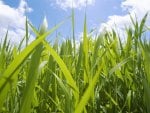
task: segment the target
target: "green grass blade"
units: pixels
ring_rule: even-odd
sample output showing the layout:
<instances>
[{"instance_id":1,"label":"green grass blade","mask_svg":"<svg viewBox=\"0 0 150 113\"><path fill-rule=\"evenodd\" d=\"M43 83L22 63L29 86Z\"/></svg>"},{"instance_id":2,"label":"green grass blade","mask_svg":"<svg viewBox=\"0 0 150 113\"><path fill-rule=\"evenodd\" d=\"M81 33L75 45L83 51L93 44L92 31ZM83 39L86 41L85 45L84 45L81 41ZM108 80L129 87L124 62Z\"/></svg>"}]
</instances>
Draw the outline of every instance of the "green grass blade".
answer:
<instances>
[{"instance_id":1,"label":"green grass blade","mask_svg":"<svg viewBox=\"0 0 150 113\"><path fill-rule=\"evenodd\" d=\"M88 102L88 101L90 98L92 94L91 93L93 90L96 84L102 69L103 65L103 63L99 68L98 70L89 84L89 85L86 90L81 99L79 103L75 109L75 112L73 113L82 113L82 111L83 111L85 107Z\"/></svg>"},{"instance_id":2,"label":"green grass blade","mask_svg":"<svg viewBox=\"0 0 150 113\"><path fill-rule=\"evenodd\" d=\"M74 55L75 57L76 49L75 36L75 20L74 13L74 9L72 7L72 31L73 41L74 51Z\"/></svg>"},{"instance_id":3,"label":"green grass blade","mask_svg":"<svg viewBox=\"0 0 150 113\"><path fill-rule=\"evenodd\" d=\"M60 24L61 26L63 22L62 22L56 26L49 31L44 34L41 37L40 35L38 39L34 41L29 45L17 56L16 57L8 67L5 72L4 72L2 76L0 76L0 98L3 94L4 95L3 93L5 92L5 94L9 91L9 87L8 89L10 81L14 74L19 68L20 66L29 55L45 38L50 34L54 32L56 29L60 27ZM1 98L1 105L2 105L5 99L6 98ZM3 106L0 106L0 110L1 108Z\"/></svg>"},{"instance_id":4,"label":"green grass blade","mask_svg":"<svg viewBox=\"0 0 150 113\"><path fill-rule=\"evenodd\" d=\"M144 29L145 24L148 14L149 13L146 13L142 20L140 24L139 31L139 37L141 37L143 32L143 27Z\"/></svg>"},{"instance_id":5,"label":"green grass blade","mask_svg":"<svg viewBox=\"0 0 150 113\"><path fill-rule=\"evenodd\" d=\"M109 71L109 75L111 75L116 71L121 68L121 66L125 64L132 59L130 58L131 57L127 58L122 61L115 66ZM121 74L117 74L118 78L121 78L119 79L123 80L123 78Z\"/></svg>"},{"instance_id":6,"label":"green grass blade","mask_svg":"<svg viewBox=\"0 0 150 113\"><path fill-rule=\"evenodd\" d=\"M25 35L26 39L26 47L28 44L29 39L28 26L28 21L26 16L26 24L25 22L26 26L26 37Z\"/></svg>"},{"instance_id":7,"label":"green grass blade","mask_svg":"<svg viewBox=\"0 0 150 113\"><path fill-rule=\"evenodd\" d=\"M62 89L62 90L65 94L65 111L64 109L65 113L72 113L73 109L72 111L73 106L71 105L73 105L72 96L69 92L68 88L67 88L61 79L55 74L54 75L56 78L58 82L58 83Z\"/></svg>"},{"instance_id":8,"label":"green grass blade","mask_svg":"<svg viewBox=\"0 0 150 113\"><path fill-rule=\"evenodd\" d=\"M76 87L76 83L73 78L66 65L60 57L55 51L48 43L44 42L43 41L45 48L46 46L46 49L50 51L50 53L58 64L62 71L69 85L75 90L74 93L77 100L78 100L78 90L79 92L77 85Z\"/></svg>"},{"instance_id":9,"label":"green grass blade","mask_svg":"<svg viewBox=\"0 0 150 113\"><path fill-rule=\"evenodd\" d=\"M27 81L25 90L24 90L22 102L21 101L20 113L30 113L31 111L31 103L33 99L34 90L35 86L36 79L38 78L38 70L40 61L41 55L43 48L41 43L36 49L32 56L30 66L29 71L27 75Z\"/></svg>"},{"instance_id":10,"label":"green grass blade","mask_svg":"<svg viewBox=\"0 0 150 113\"><path fill-rule=\"evenodd\" d=\"M84 80L85 86L89 81L89 76L88 78L89 74L89 70L88 57L88 43L87 30L86 20L86 16L85 14L84 26L83 39L83 52L84 58L83 56L84 60L83 58L84 64Z\"/></svg>"}]
</instances>

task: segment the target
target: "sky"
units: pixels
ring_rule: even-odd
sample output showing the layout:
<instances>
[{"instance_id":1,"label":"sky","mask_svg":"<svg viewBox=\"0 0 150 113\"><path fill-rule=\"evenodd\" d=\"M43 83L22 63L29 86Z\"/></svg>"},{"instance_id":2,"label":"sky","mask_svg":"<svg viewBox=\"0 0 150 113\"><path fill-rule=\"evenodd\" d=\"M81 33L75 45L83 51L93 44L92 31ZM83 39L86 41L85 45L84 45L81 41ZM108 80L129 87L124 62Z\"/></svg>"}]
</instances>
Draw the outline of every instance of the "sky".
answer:
<instances>
[{"instance_id":1,"label":"sky","mask_svg":"<svg viewBox=\"0 0 150 113\"><path fill-rule=\"evenodd\" d=\"M9 40L14 44L19 44L19 43L24 36L25 34L25 20L26 16L27 16L30 22L38 29L40 25L45 16L46 16L48 23L48 29L52 28L54 26L65 19L66 18L71 15L71 10L73 6L75 13L75 33L77 41L79 37L82 33L83 29L83 25L85 12L86 12L87 18L87 25L89 33L92 29L96 29L99 33L105 30L111 30L112 28L116 30L121 34L126 26L132 26L131 22L130 15L134 17L133 18L137 17L138 21L141 21L142 17L146 14L145 13L150 11L150 6L149 8L150 0L0 0L0 40L3 40L8 29L8 34ZM62 38L61 41L65 38L71 37L72 34L71 19L65 22L57 31ZM146 24L149 26L150 24L150 18L148 15L148 20ZM48 39L50 40L54 40L55 36L53 35ZM31 36L30 41L34 40L34 36Z\"/></svg>"}]
</instances>

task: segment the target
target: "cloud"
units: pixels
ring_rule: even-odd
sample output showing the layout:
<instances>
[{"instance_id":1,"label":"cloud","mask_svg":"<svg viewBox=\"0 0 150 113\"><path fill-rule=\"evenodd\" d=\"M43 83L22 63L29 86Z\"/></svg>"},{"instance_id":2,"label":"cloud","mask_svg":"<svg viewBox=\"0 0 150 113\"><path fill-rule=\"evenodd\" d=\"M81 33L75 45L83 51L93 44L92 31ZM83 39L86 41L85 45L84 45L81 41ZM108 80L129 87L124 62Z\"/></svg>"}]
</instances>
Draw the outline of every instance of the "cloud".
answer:
<instances>
[{"instance_id":1,"label":"cloud","mask_svg":"<svg viewBox=\"0 0 150 113\"><path fill-rule=\"evenodd\" d=\"M16 44L17 45L21 41L25 34L25 19L26 21L25 13L27 12L31 12L32 10L32 9L28 7L27 2L26 4L25 0L21 0L19 5L18 8L14 8L9 6L10 5L6 5L3 1L0 1L0 35L1 33L0 38L0 40L3 40L6 34L6 33L8 29L8 38L12 44Z\"/></svg>"},{"instance_id":2,"label":"cloud","mask_svg":"<svg viewBox=\"0 0 150 113\"><path fill-rule=\"evenodd\" d=\"M56 4L60 6L62 9L73 8L80 9L86 6L87 5L93 5L95 2L95 0L56 0Z\"/></svg>"},{"instance_id":3,"label":"cloud","mask_svg":"<svg viewBox=\"0 0 150 113\"><path fill-rule=\"evenodd\" d=\"M147 12L150 12L150 6L149 8L150 0L126 0L121 3L121 6L123 11L127 11L128 13L129 14L121 15L113 15L108 17L108 21L106 23L102 23L100 26L100 32L104 31L106 30L111 31L112 28L116 30L117 32L118 30L118 33L122 35L124 31L125 27L129 27L130 25L132 28L132 24L130 16L132 16L134 20L137 16L137 21L140 22L141 20ZM146 25L150 24L150 21L147 21ZM150 16L149 15L147 20L150 20Z\"/></svg>"}]
</instances>

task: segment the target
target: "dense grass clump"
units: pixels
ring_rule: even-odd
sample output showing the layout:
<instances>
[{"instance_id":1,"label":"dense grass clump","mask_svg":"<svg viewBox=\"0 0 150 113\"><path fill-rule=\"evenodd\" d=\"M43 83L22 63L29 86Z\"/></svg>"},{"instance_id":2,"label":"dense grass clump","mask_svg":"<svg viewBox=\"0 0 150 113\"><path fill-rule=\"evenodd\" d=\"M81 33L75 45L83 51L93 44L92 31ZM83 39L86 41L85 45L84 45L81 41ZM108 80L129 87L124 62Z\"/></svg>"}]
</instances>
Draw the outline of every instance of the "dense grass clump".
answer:
<instances>
[{"instance_id":1,"label":"dense grass clump","mask_svg":"<svg viewBox=\"0 0 150 113\"><path fill-rule=\"evenodd\" d=\"M72 16L73 34L73 40L68 39L60 44L57 41L51 45L44 39L50 34L54 32L62 23L59 24L47 32L46 29L43 25L39 31L35 29L32 25L26 22L26 34L24 39L20 44L19 47L12 47L7 39L7 33L4 41L0 45L0 113L131 113L150 113L150 41L142 39L144 31L149 31L145 29L145 23L147 15L142 19L141 23L135 22L133 21L134 28L129 28L124 31L126 34L126 41L122 42L120 38L115 31L111 32L107 32L103 35L99 35L93 39L92 36L88 36L86 22L86 18L85 20L83 34L83 41L80 42L79 47L75 45L74 26L74 15ZM30 26L37 37L32 43L28 44L28 25ZM26 47L20 48L24 40L26 43Z\"/></svg>"}]
</instances>

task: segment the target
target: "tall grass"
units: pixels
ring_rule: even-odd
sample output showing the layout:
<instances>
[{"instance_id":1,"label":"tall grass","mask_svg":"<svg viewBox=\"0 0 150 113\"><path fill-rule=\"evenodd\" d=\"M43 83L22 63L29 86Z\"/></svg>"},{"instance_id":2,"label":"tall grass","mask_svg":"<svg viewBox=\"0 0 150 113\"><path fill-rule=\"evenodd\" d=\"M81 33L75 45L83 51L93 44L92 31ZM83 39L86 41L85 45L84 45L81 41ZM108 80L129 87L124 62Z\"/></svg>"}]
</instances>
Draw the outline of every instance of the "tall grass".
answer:
<instances>
[{"instance_id":1,"label":"tall grass","mask_svg":"<svg viewBox=\"0 0 150 113\"><path fill-rule=\"evenodd\" d=\"M74 13L72 13L72 18L73 40L66 39L61 45L58 41L52 44L48 43L45 38L56 30L62 23L47 31L45 26L42 26L40 30L36 30L31 24L26 21L26 34L24 40L20 43L19 47L11 47L7 37L7 33L4 41L0 45L0 113L131 113L150 113L150 97L149 99L150 91L150 51L150 42L143 39L143 34L145 30L145 25L147 14L145 16L141 21L141 23L135 21L131 18L134 28L127 28L125 32L126 34L126 41L122 42L120 38L115 31L107 32L103 35L99 35L95 38L88 36L86 21L86 17L85 16L83 31L83 39L80 43L78 48L75 44L75 37L74 30L75 26L74 21ZM28 43L29 38L28 33L29 25L33 31L38 36L32 43ZM25 40L26 46L22 49L20 49L23 43Z\"/></svg>"}]
</instances>

